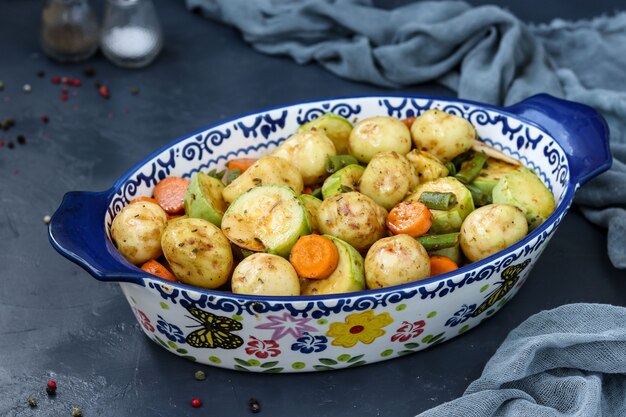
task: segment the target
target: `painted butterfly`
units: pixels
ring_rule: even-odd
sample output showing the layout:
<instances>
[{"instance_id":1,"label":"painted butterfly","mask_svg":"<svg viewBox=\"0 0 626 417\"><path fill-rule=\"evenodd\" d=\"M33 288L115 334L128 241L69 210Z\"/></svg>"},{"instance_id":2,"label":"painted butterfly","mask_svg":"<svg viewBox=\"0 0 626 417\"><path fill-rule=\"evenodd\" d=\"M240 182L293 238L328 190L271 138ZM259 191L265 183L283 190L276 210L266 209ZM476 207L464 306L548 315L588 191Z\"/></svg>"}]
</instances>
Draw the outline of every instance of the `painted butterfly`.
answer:
<instances>
[{"instance_id":1,"label":"painted butterfly","mask_svg":"<svg viewBox=\"0 0 626 417\"><path fill-rule=\"evenodd\" d=\"M487 296L484 302L473 312L472 317L476 317L491 307L497 302L508 294L517 282L522 271L527 267L531 260L527 259L522 263L507 267L502 273L502 280L495 283L498 287L490 293Z\"/></svg>"},{"instance_id":2,"label":"painted butterfly","mask_svg":"<svg viewBox=\"0 0 626 417\"><path fill-rule=\"evenodd\" d=\"M240 347L243 343L243 339L237 335L231 333L231 331L241 330L243 327L241 323L228 317L218 316L195 307L188 307L187 310L193 315L192 319L200 324L187 327L203 327L194 331L186 336L186 341L190 346L198 348L211 348L234 349Z\"/></svg>"}]
</instances>

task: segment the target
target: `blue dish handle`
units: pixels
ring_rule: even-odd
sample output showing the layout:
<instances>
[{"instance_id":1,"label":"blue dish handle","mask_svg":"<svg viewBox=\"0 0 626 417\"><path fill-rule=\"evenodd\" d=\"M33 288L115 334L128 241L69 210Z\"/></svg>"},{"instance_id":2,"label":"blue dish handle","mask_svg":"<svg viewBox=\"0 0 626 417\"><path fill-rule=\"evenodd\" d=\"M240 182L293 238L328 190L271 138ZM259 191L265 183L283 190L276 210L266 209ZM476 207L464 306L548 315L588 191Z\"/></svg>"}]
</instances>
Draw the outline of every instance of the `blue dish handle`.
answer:
<instances>
[{"instance_id":1,"label":"blue dish handle","mask_svg":"<svg viewBox=\"0 0 626 417\"><path fill-rule=\"evenodd\" d=\"M581 186L596 176L610 168L612 162L612 158L609 146L609 131L606 121L595 109L586 105L556 98L546 94L538 94L505 109L507 111L538 125L550 134L561 146L567 155L569 162L571 179L577 186Z\"/></svg>"},{"instance_id":2,"label":"blue dish handle","mask_svg":"<svg viewBox=\"0 0 626 417\"><path fill-rule=\"evenodd\" d=\"M110 191L103 192L72 192L65 194L62 203L52 217L49 226L49 238L52 245L60 254L81 266L97 279L103 281L120 281L131 282L144 285L143 279L147 274L132 265L122 257L106 234L104 221L108 205Z\"/></svg>"}]
</instances>

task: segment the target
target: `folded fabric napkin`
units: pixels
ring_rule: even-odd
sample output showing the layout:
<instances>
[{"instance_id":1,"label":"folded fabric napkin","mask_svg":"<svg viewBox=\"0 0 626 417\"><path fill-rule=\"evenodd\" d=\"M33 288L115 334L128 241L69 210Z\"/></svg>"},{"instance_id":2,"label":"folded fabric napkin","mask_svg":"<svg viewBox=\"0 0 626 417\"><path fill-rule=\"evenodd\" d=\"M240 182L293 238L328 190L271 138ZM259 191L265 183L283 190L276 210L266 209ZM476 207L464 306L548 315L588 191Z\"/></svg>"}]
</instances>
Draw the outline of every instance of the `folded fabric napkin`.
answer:
<instances>
[{"instance_id":1,"label":"folded fabric napkin","mask_svg":"<svg viewBox=\"0 0 626 417\"><path fill-rule=\"evenodd\" d=\"M424 412L417 417L626 417L626 308L597 304L570 304L551 310L542 312L532 316L511 332L486 366L480 378L471 383L462 397Z\"/></svg>"},{"instance_id":2,"label":"folded fabric napkin","mask_svg":"<svg viewBox=\"0 0 626 417\"><path fill-rule=\"evenodd\" d=\"M608 229L608 252L613 265L626 269L626 13L573 23L557 20L548 25L529 26L498 6L473 7L461 1L431 1L417 2L391 10L375 8L369 0L186 0L188 8L202 12L207 17L235 26L256 49L264 53L289 55L298 63L316 62L341 77L393 88L435 80L457 92L459 97L495 104L512 104L534 94L542 92L591 105L601 112L609 122L614 162L611 170L592 181L580 190L576 200L589 220Z\"/></svg>"}]
</instances>

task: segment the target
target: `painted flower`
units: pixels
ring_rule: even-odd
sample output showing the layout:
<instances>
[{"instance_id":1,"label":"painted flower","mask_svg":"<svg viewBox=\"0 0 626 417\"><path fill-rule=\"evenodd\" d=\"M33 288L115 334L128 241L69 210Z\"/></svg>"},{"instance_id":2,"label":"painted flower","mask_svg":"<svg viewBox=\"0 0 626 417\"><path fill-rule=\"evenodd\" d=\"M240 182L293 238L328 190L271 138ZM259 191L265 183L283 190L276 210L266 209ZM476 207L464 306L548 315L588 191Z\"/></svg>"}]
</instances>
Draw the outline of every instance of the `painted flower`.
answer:
<instances>
[{"instance_id":1,"label":"painted flower","mask_svg":"<svg viewBox=\"0 0 626 417\"><path fill-rule=\"evenodd\" d=\"M470 318L471 318L476 308L476 304L469 305L463 304L460 310L454 313L455 314L446 321L445 326L454 327L465 322Z\"/></svg>"},{"instance_id":2,"label":"painted flower","mask_svg":"<svg viewBox=\"0 0 626 417\"><path fill-rule=\"evenodd\" d=\"M157 323L157 330L164 335L170 340L174 342L181 343L185 343L185 338L183 333L181 329L177 326L173 324L169 323L159 315Z\"/></svg>"},{"instance_id":3,"label":"painted flower","mask_svg":"<svg viewBox=\"0 0 626 417\"><path fill-rule=\"evenodd\" d=\"M154 333L155 329L150 320L142 311L135 307L132 308L132 309L137 319L146 330L150 332Z\"/></svg>"},{"instance_id":4,"label":"painted flower","mask_svg":"<svg viewBox=\"0 0 626 417\"><path fill-rule=\"evenodd\" d=\"M394 341L406 342L410 339L418 336L423 333L425 324L425 320L420 320L412 323L407 321L403 321L401 328L397 329L395 334L391 336L391 341L396 342Z\"/></svg>"},{"instance_id":5,"label":"painted flower","mask_svg":"<svg viewBox=\"0 0 626 417\"><path fill-rule=\"evenodd\" d=\"M361 313L355 313L347 316L344 323L336 322L331 324L326 335L335 339L330 343L335 346L342 346L348 348L352 347L359 342L370 344L377 338L385 334L385 332L382 328L394 322L388 312L385 312L375 316L373 310L369 310Z\"/></svg>"},{"instance_id":6,"label":"painted flower","mask_svg":"<svg viewBox=\"0 0 626 417\"><path fill-rule=\"evenodd\" d=\"M317 329L307 324L312 319L308 318L299 318L292 316L290 313L286 312L281 316L277 315L267 317L268 322L257 326L254 328L273 330L272 340L279 340L289 334L295 338L300 338L306 331L316 331Z\"/></svg>"},{"instance_id":7,"label":"painted flower","mask_svg":"<svg viewBox=\"0 0 626 417\"><path fill-rule=\"evenodd\" d=\"M327 348L327 344L328 340L325 336L319 335L312 335L308 332L304 332L302 337L298 338L296 342L291 345L291 351L300 351L301 353L308 354L315 352L319 352L323 351Z\"/></svg>"},{"instance_id":8,"label":"painted flower","mask_svg":"<svg viewBox=\"0 0 626 417\"><path fill-rule=\"evenodd\" d=\"M265 359L269 357L276 357L281 353L278 343L272 340L261 340L251 335L251 340L245 350L248 355L253 355L261 359Z\"/></svg>"}]
</instances>

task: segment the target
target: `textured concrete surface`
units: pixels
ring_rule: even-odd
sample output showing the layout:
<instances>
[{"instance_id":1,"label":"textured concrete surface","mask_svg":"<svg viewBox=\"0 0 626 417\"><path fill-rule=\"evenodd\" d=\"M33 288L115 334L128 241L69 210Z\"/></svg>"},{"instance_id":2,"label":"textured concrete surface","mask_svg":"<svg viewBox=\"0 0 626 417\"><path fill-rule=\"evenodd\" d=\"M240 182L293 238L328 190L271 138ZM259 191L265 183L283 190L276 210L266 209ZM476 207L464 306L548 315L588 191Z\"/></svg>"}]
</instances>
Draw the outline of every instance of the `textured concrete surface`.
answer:
<instances>
[{"instance_id":1,"label":"textured concrete surface","mask_svg":"<svg viewBox=\"0 0 626 417\"><path fill-rule=\"evenodd\" d=\"M8 132L0 131L0 139L8 141L23 133L28 143L0 149L0 416L70 416L72 406L82 407L85 416L238 416L248 414L247 402L250 397L258 398L265 416L382 416L407 417L461 395L468 383L475 379L508 332L531 314L570 302L598 302L625 305L626 276L611 267L605 252L606 232L587 223L575 208L568 214L520 293L499 313L474 330L430 350L370 366L336 372L294 375L255 375L200 366L169 354L143 336L117 284L98 283L81 269L58 255L49 245L42 217L53 212L67 190L104 190L142 157L173 139L215 121L270 106L331 96L384 93L388 90L342 80L314 65L300 66L287 59L261 55L248 47L234 30L188 13L180 1L156 1L166 40L164 52L150 67L137 71L115 68L99 54L88 62L97 70L94 79L84 78L81 65L59 65L43 57L38 44L40 2L32 0L0 0L0 78L6 86L0 94L0 119L14 117L18 124ZM549 1L503 2L524 19L538 23L560 16L571 19L590 17L618 8L620 1ZM60 101L60 86L49 83L52 75L80 77L84 83L67 102ZM451 95L449 91L432 84L404 90L409 93ZM112 92L109 101L98 96L93 80L107 84ZM58 380L58 393L54 399L45 395L45 382L51 378ZM198 383L192 375L198 369L206 370L207 380ZM199 409L190 408L190 399L201 396L205 405ZM26 399L31 395L39 399L39 407L29 410ZM138 96L130 95L132 85L141 88ZM32 93L25 94L21 87L31 83ZM47 114L51 122L43 125L39 116ZM34 75L40 69L47 73L44 79Z\"/></svg>"}]
</instances>

